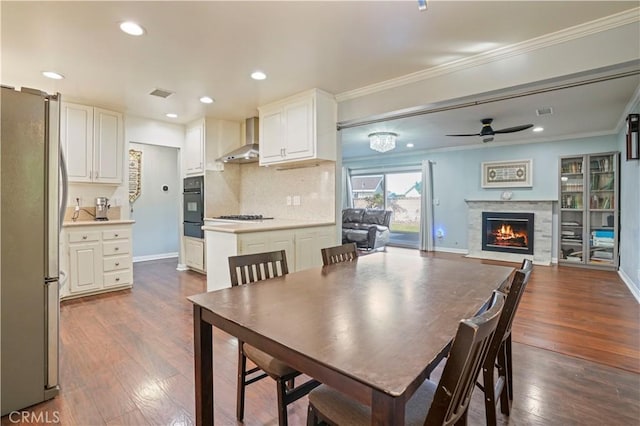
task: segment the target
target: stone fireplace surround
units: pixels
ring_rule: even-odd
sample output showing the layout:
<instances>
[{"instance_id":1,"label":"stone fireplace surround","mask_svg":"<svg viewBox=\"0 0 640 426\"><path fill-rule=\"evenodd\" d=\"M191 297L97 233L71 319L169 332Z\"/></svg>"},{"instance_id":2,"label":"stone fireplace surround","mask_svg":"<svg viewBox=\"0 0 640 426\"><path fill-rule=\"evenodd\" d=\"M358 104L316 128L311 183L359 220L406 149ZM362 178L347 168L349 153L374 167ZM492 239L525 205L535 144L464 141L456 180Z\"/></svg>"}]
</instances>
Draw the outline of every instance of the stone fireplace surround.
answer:
<instances>
[{"instance_id":1,"label":"stone fireplace surround","mask_svg":"<svg viewBox=\"0 0 640 426\"><path fill-rule=\"evenodd\" d=\"M532 259L535 264L550 265L552 258L552 238L553 234L552 209L554 200L471 200L467 199L468 211L468 257L506 261L520 263L524 257ZM500 212L529 213L534 213L534 256L482 250L482 211Z\"/></svg>"}]
</instances>

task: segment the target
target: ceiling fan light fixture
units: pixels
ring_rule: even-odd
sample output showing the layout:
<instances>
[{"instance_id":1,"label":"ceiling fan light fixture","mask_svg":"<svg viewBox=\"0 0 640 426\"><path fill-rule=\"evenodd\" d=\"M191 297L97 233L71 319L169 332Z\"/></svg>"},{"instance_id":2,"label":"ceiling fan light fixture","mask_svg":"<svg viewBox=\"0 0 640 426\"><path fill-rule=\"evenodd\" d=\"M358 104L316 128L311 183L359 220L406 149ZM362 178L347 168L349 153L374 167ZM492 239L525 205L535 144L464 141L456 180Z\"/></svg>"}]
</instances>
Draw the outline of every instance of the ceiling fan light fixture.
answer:
<instances>
[{"instance_id":1,"label":"ceiling fan light fixture","mask_svg":"<svg viewBox=\"0 0 640 426\"><path fill-rule=\"evenodd\" d=\"M398 135L396 133L388 132L375 132L368 135L369 141L369 145L371 149L383 153L395 149L396 145L396 139Z\"/></svg>"}]
</instances>

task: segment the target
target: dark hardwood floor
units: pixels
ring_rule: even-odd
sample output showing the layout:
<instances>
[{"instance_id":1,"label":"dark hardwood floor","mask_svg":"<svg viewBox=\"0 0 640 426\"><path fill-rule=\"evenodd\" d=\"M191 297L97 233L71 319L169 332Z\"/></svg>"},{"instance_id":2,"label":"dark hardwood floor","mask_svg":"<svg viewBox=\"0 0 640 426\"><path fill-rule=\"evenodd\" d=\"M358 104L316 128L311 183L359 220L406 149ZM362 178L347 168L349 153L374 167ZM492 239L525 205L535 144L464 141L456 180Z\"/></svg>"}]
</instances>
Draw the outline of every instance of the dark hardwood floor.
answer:
<instances>
[{"instance_id":1,"label":"dark hardwood floor","mask_svg":"<svg viewBox=\"0 0 640 426\"><path fill-rule=\"evenodd\" d=\"M194 423L194 394L192 309L187 296L205 291L205 277L192 272L177 272L175 259L134 264L135 285L132 290L64 302L61 307L61 394L53 400L31 407L30 424L45 423L44 419L59 418L62 425L178 425ZM639 307L615 273L554 266L550 267L536 266L515 320L513 353L515 393L511 417L499 417L500 425L636 425L640 418ZM235 425L235 396L237 348L235 339L216 329L214 333L215 393L216 425ZM248 387L245 425L277 425L275 382L264 380ZM470 411L469 425L485 424L482 392L475 391ZM292 426L306 424L306 397L289 406L289 419ZM466 262L486 262L438 252L435 257L457 258ZM1 425L15 424L6 415Z\"/></svg>"}]
</instances>

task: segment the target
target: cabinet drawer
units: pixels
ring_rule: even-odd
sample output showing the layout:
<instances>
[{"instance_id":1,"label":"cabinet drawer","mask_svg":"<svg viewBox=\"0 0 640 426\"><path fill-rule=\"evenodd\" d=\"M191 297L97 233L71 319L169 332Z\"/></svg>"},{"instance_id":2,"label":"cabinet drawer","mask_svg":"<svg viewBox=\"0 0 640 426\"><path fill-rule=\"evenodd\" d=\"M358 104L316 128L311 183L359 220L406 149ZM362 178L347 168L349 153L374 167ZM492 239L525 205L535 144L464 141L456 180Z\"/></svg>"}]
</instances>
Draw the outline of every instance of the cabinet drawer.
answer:
<instances>
[{"instance_id":1,"label":"cabinet drawer","mask_svg":"<svg viewBox=\"0 0 640 426\"><path fill-rule=\"evenodd\" d=\"M87 232L70 232L68 235L68 241L71 243L83 242L94 241L98 241L100 238L100 232L96 231L89 231Z\"/></svg>"},{"instance_id":2,"label":"cabinet drawer","mask_svg":"<svg viewBox=\"0 0 640 426\"><path fill-rule=\"evenodd\" d=\"M106 256L118 254L125 254L129 253L129 240L116 240L112 241L103 242L103 255Z\"/></svg>"},{"instance_id":3,"label":"cabinet drawer","mask_svg":"<svg viewBox=\"0 0 640 426\"><path fill-rule=\"evenodd\" d=\"M103 268L104 272L131 269L131 256L111 256L103 259Z\"/></svg>"},{"instance_id":4,"label":"cabinet drawer","mask_svg":"<svg viewBox=\"0 0 640 426\"><path fill-rule=\"evenodd\" d=\"M115 229L113 230L107 230L102 232L102 240L126 239L130 238L131 231L127 229Z\"/></svg>"},{"instance_id":5,"label":"cabinet drawer","mask_svg":"<svg viewBox=\"0 0 640 426\"><path fill-rule=\"evenodd\" d=\"M130 269L125 270L105 273L103 277L103 285L106 289L106 287L111 287L124 285L128 285L132 283L132 274Z\"/></svg>"}]
</instances>

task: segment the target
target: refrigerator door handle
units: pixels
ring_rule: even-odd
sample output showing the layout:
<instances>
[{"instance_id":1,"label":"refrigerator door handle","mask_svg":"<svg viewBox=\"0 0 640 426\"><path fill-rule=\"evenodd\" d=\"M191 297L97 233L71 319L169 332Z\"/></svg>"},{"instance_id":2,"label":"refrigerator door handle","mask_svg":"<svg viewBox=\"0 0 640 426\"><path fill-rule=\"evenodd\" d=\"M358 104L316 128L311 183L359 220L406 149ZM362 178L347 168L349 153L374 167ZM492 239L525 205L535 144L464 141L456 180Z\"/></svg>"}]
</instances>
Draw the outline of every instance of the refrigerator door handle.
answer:
<instances>
[{"instance_id":1,"label":"refrigerator door handle","mask_svg":"<svg viewBox=\"0 0 640 426\"><path fill-rule=\"evenodd\" d=\"M48 140L46 162L47 160L47 177L46 206L47 210L46 233L46 253L45 278L57 278L59 275L59 239L61 214L60 207L60 152L60 113L59 96L47 96L46 111L48 119L46 125L45 133Z\"/></svg>"}]
</instances>

